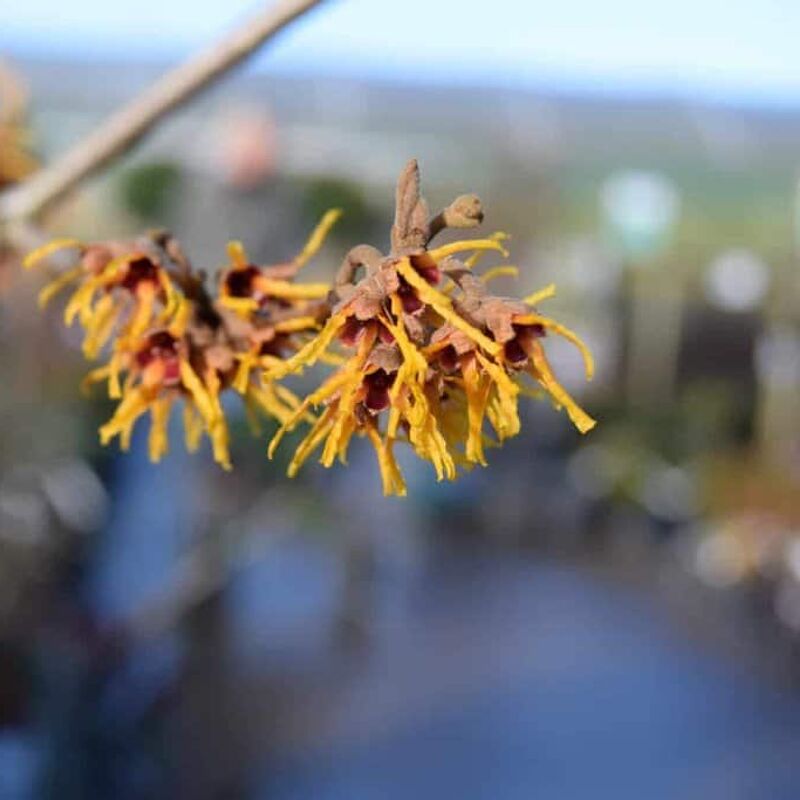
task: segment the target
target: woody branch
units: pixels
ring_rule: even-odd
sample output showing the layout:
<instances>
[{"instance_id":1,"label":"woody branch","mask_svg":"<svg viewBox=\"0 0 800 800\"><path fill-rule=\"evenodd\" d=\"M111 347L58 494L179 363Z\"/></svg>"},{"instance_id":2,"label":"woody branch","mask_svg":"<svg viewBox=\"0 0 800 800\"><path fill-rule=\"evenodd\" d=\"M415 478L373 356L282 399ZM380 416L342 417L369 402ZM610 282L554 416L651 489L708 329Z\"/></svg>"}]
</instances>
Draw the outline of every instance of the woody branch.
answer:
<instances>
[{"instance_id":1,"label":"woody branch","mask_svg":"<svg viewBox=\"0 0 800 800\"><path fill-rule=\"evenodd\" d=\"M271 5L230 33L222 40L167 74L49 166L18 186L0 195L0 225L22 230L52 204L88 177L131 149L142 137L167 115L223 76L298 18L321 4L324 0L285 0Z\"/></svg>"}]
</instances>

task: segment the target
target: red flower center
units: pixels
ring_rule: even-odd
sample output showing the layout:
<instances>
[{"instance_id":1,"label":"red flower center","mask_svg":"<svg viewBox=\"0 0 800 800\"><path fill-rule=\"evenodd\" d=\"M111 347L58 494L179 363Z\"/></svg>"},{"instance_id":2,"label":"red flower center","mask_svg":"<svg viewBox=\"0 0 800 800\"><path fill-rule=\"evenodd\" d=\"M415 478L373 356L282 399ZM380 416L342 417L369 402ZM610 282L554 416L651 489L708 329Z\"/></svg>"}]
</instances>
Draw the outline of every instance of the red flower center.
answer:
<instances>
[{"instance_id":1,"label":"red flower center","mask_svg":"<svg viewBox=\"0 0 800 800\"><path fill-rule=\"evenodd\" d=\"M178 355L178 340L167 331L159 331L149 336L145 345L135 355L136 364L140 369L144 369L157 360L161 361L164 368L163 380L165 384L173 384L180 381L180 367Z\"/></svg>"},{"instance_id":2,"label":"red flower center","mask_svg":"<svg viewBox=\"0 0 800 800\"><path fill-rule=\"evenodd\" d=\"M339 335L339 339L345 346L354 346L368 326L377 325L378 336L383 344L392 344L394 341L394 337L390 331L381 323L374 320L359 320L354 317L349 317L345 323Z\"/></svg>"},{"instance_id":3,"label":"red flower center","mask_svg":"<svg viewBox=\"0 0 800 800\"><path fill-rule=\"evenodd\" d=\"M517 366L522 366L528 361L528 357L527 347L532 340L541 337L545 335L545 330L542 325L538 324L526 325L518 324L514 324L515 337L504 344L504 352L505 360L512 365Z\"/></svg>"},{"instance_id":4,"label":"red flower center","mask_svg":"<svg viewBox=\"0 0 800 800\"><path fill-rule=\"evenodd\" d=\"M129 263L124 277L121 284L124 288L132 292L136 290L139 285L145 282L157 283L159 267L148 257L143 256L130 262Z\"/></svg>"},{"instance_id":5,"label":"red flower center","mask_svg":"<svg viewBox=\"0 0 800 800\"><path fill-rule=\"evenodd\" d=\"M441 272L433 258L427 253L412 255L409 260L414 269L431 285L437 285L441 279Z\"/></svg>"},{"instance_id":6,"label":"red flower center","mask_svg":"<svg viewBox=\"0 0 800 800\"><path fill-rule=\"evenodd\" d=\"M373 413L377 413L387 408L390 404L389 392L396 378L396 373L387 373L384 369L379 369L365 376L363 383L366 390L366 395L364 400L364 404L369 411Z\"/></svg>"},{"instance_id":7,"label":"red flower center","mask_svg":"<svg viewBox=\"0 0 800 800\"><path fill-rule=\"evenodd\" d=\"M419 298L415 289L407 283L402 276L399 276L399 286L397 292L402 304L405 313L412 314L420 310L424 304Z\"/></svg>"},{"instance_id":8,"label":"red flower center","mask_svg":"<svg viewBox=\"0 0 800 800\"><path fill-rule=\"evenodd\" d=\"M443 371L447 373L455 372L458 366L458 355L455 349L452 345L448 345L439 352L439 363Z\"/></svg>"},{"instance_id":9,"label":"red flower center","mask_svg":"<svg viewBox=\"0 0 800 800\"><path fill-rule=\"evenodd\" d=\"M228 273L225 280L225 284L229 295L236 298L247 298L251 296L253 291L253 282L260 272L255 266L249 266L244 268L233 270Z\"/></svg>"},{"instance_id":10,"label":"red flower center","mask_svg":"<svg viewBox=\"0 0 800 800\"><path fill-rule=\"evenodd\" d=\"M270 355L283 358L290 343L290 337L284 334L278 334L271 340L263 342L259 348L259 355Z\"/></svg>"}]
</instances>

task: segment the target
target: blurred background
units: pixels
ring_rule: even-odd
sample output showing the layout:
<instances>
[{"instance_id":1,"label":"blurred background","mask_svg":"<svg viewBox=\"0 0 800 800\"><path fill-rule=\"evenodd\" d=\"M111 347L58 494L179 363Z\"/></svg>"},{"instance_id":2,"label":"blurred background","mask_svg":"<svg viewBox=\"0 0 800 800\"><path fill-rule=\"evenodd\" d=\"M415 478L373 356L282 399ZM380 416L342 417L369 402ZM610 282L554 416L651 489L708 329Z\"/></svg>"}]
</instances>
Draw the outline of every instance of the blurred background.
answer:
<instances>
[{"instance_id":1,"label":"blurred background","mask_svg":"<svg viewBox=\"0 0 800 800\"><path fill-rule=\"evenodd\" d=\"M627 0L469 3L338 1L320 6L250 65L165 122L146 143L68 199L46 220L49 233L102 239L164 224L175 231L197 263L214 273L229 238L242 238L256 261L278 262L295 254L323 210L340 205L347 213L309 273L329 278L346 248L361 241L386 245L395 176L409 156L420 159L425 194L436 209L462 192L478 192L487 211L486 230L509 230L520 283L498 288L524 294L555 280L560 291L547 310L586 337L598 359L598 378L584 387L576 353L549 341L557 372L601 424L583 439L549 405L525 403L522 434L456 484L436 484L429 466L402 459L411 489L406 500L382 499L371 448L358 441L348 469L309 466L295 482L264 455L269 433L253 441L235 403L234 473L217 471L207 452L190 459L179 445L160 467L146 463L146 430L138 430L130 455L100 449L95 428L111 413L107 400L80 396L81 360L76 331L63 331L58 308L40 316L34 298L42 278L22 274L15 253L0 251L0 798L583 798L797 798L800 794L800 395L800 7L792 0L678 0L659 8ZM118 3L1 0L0 55L27 93L26 137L33 155L45 164L183 57L253 11L254 3L174 0Z\"/></svg>"}]
</instances>

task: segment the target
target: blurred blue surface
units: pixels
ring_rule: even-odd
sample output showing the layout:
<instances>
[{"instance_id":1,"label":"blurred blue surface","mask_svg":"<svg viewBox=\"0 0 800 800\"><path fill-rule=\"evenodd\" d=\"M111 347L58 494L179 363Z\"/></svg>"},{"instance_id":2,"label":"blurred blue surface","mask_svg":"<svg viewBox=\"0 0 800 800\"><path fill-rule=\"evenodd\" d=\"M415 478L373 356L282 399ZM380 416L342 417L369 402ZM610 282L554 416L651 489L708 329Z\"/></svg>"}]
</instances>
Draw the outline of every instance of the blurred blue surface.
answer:
<instances>
[{"instance_id":1,"label":"blurred blue surface","mask_svg":"<svg viewBox=\"0 0 800 800\"><path fill-rule=\"evenodd\" d=\"M261 798L407 798L411 797L512 798L738 798L794 800L800 793L800 705L795 697L765 687L730 666L691 648L657 611L635 596L559 566L487 559L433 583L434 597L411 612L402 649L387 644L391 659L373 656L350 702L358 707L360 695L379 697L376 687L407 694L397 725L388 718L348 741L271 761L253 796ZM439 692L427 704L417 703L420 686L439 683Z\"/></svg>"}]
</instances>

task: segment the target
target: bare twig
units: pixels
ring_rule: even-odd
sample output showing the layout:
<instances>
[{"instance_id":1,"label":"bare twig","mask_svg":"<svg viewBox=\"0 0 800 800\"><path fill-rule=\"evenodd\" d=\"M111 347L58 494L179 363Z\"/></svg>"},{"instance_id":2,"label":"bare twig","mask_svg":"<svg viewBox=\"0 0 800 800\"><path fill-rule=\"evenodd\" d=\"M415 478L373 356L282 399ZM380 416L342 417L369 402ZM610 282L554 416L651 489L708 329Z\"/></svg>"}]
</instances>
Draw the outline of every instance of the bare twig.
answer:
<instances>
[{"instance_id":1,"label":"bare twig","mask_svg":"<svg viewBox=\"0 0 800 800\"><path fill-rule=\"evenodd\" d=\"M127 151L161 119L232 69L297 18L321 4L324 0L282 0L247 21L221 41L166 75L49 167L0 197L0 223L31 219L87 177Z\"/></svg>"}]
</instances>

